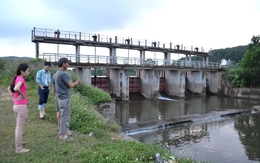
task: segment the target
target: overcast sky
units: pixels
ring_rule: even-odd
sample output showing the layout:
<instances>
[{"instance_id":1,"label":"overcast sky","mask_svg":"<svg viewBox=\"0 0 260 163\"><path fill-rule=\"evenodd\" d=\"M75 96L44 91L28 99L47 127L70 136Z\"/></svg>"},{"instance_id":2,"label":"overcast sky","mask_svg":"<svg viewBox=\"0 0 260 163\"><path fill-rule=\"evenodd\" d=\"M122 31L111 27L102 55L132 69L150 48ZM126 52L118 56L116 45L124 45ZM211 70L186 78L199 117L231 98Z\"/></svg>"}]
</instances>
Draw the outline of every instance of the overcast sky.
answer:
<instances>
[{"instance_id":1,"label":"overcast sky","mask_svg":"<svg viewBox=\"0 0 260 163\"><path fill-rule=\"evenodd\" d=\"M31 42L31 31L34 27L38 28L57 29L79 32L92 33L111 36L128 37L138 39L156 40L162 42L171 42L174 44L181 44L194 47L197 46L206 49L217 49L242 45L247 45L250 41L253 35L260 35L260 0L73 0L0 0L0 56L22 56L35 57L35 44ZM54 46L44 45L40 44L40 53L49 52L55 53ZM75 48L71 47L69 51L61 46L60 51L71 53L75 52Z\"/></svg>"}]
</instances>

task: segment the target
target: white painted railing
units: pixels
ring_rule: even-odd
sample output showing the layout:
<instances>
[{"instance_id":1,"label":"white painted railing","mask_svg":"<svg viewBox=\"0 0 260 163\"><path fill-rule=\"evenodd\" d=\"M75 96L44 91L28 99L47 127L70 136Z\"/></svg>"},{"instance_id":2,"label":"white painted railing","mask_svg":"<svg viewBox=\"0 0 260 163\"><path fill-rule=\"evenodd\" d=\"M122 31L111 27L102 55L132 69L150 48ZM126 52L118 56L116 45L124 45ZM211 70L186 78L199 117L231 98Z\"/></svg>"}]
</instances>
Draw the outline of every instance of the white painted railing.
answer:
<instances>
[{"instance_id":1,"label":"white painted railing","mask_svg":"<svg viewBox=\"0 0 260 163\"><path fill-rule=\"evenodd\" d=\"M220 68L220 63L214 62L208 62L208 63L201 61L195 61L175 60L159 59L143 58L125 57L111 56L91 55L78 54L50 53L42 53L44 54L40 54L39 58L41 58L51 62L57 62L59 59L65 57L72 61L70 62L79 63L88 63L107 64L111 64L130 65L134 65L155 66L165 66L182 67L203 68L212 68L216 69Z\"/></svg>"}]
</instances>

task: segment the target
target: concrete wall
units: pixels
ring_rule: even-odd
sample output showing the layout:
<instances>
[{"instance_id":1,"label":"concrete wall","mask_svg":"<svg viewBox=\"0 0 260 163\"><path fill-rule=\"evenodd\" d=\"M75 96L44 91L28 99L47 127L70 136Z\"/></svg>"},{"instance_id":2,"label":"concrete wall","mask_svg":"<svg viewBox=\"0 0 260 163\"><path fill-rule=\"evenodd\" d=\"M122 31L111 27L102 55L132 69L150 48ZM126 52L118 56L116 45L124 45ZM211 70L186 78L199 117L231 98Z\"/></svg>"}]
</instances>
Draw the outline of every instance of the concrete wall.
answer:
<instances>
[{"instance_id":1,"label":"concrete wall","mask_svg":"<svg viewBox=\"0 0 260 163\"><path fill-rule=\"evenodd\" d=\"M87 68L77 68L73 70L77 77L83 81L81 82L87 85L91 86L91 70Z\"/></svg>"},{"instance_id":2,"label":"concrete wall","mask_svg":"<svg viewBox=\"0 0 260 163\"><path fill-rule=\"evenodd\" d=\"M148 69L150 70L140 70L141 88L141 92L147 99L151 99L156 98L159 96L159 81L160 83L159 76L159 70L154 70Z\"/></svg>"},{"instance_id":3,"label":"concrete wall","mask_svg":"<svg viewBox=\"0 0 260 163\"><path fill-rule=\"evenodd\" d=\"M96 106L98 108L96 108L98 112L102 115L103 115L103 116L108 123L112 123L116 122L115 117L115 103L113 102L109 102L111 103L101 103Z\"/></svg>"},{"instance_id":4,"label":"concrete wall","mask_svg":"<svg viewBox=\"0 0 260 163\"><path fill-rule=\"evenodd\" d=\"M226 76L222 71L221 91L221 95L223 96L227 96L231 97L238 98L252 99L259 100L260 98L260 89L243 88L232 88L231 84L230 83L226 77Z\"/></svg>"},{"instance_id":5,"label":"concrete wall","mask_svg":"<svg viewBox=\"0 0 260 163\"><path fill-rule=\"evenodd\" d=\"M165 90L168 95L174 96L185 97L185 71L171 70L166 70L165 73Z\"/></svg>"},{"instance_id":6,"label":"concrete wall","mask_svg":"<svg viewBox=\"0 0 260 163\"><path fill-rule=\"evenodd\" d=\"M228 96L232 96L232 92L233 92L231 83L229 82L226 76L222 71L221 74L222 72L221 79L222 79L221 82L221 95Z\"/></svg>"},{"instance_id":7,"label":"concrete wall","mask_svg":"<svg viewBox=\"0 0 260 163\"><path fill-rule=\"evenodd\" d=\"M260 98L260 89L256 89L244 88L233 88L232 90L231 97L240 98L254 99L259 100Z\"/></svg>"},{"instance_id":8,"label":"concrete wall","mask_svg":"<svg viewBox=\"0 0 260 163\"><path fill-rule=\"evenodd\" d=\"M211 93L223 96L228 96L237 98L260 99L260 89L240 88L233 88L222 71L216 72L191 71L187 71L187 81L185 81L185 75L186 71L182 70L165 70L165 89L167 94L174 96L185 97L185 83L188 87L188 89L194 93L197 93L201 95L206 95L206 85ZM120 96L122 100L129 100L129 77L128 70L122 69L110 69L110 90L118 96ZM141 86L141 93L148 99L158 98L159 92L159 70L150 70L140 70ZM87 85L91 85L91 70L87 68L77 68L73 70L77 77L81 79L83 83Z\"/></svg>"},{"instance_id":9,"label":"concrete wall","mask_svg":"<svg viewBox=\"0 0 260 163\"><path fill-rule=\"evenodd\" d=\"M191 92L196 93L202 95L206 95L206 73L202 71L187 71L187 83L186 85Z\"/></svg>"},{"instance_id":10,"label":"concrete wall","mask_svg":"<svg viewBox=\"0 0 260 163\"><path fill-rule=\"evenodd\" d=\"M219 94L221 94L221 88L222 76L222 72L208 72L206 73L207 75L207 87L209 91L213 94L221 95Z\"/></svg>"},{"instance_id":11,"label":"concrete wall","mask_svg":"<svg viewBox=\"0 0 260 163\"><path fill-rule=\"evenodd\" d=\"M128 70L124 69L110 69L110 87L110 91L114 93L118 96L120 96L122 100L129 100L129 75Z\"/></svg>"}]
</instances>

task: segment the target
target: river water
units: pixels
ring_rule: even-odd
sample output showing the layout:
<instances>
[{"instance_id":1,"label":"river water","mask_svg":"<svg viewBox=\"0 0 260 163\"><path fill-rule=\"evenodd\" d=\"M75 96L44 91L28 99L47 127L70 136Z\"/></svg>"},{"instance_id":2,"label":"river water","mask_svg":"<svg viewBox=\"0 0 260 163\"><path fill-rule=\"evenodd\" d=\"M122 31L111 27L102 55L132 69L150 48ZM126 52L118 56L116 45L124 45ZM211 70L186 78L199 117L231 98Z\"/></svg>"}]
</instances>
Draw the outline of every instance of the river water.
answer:
<instances>
[{"instance_id":1,"label":"river water","mask_svg":"<svg viewBox=\"0 0 260 163\"><path fill-rule=\"evenodd\" d=\"M182 99L178 99L166 97L160 97L154 100L149 100L138 98L131 98L130 94L130 102L116 102L115 118L122 127L122 131L131 137L141 142L158 143L162 144L172 151L176 157L190 157L197 160L216 163L245 163L260 162L260 111L246 113L223 117L217 116L211 116L223 111L229 112L231 110L250 109L255 106L260 106L260 101L258 100L238 99L226 97L211 96L203 97L189 97ZM158 127L158 122L163 123L175 118L189 116L193 115L205 115L204 118L185 123L176 124L165 127Z\"/></svg>"}]
</instances>

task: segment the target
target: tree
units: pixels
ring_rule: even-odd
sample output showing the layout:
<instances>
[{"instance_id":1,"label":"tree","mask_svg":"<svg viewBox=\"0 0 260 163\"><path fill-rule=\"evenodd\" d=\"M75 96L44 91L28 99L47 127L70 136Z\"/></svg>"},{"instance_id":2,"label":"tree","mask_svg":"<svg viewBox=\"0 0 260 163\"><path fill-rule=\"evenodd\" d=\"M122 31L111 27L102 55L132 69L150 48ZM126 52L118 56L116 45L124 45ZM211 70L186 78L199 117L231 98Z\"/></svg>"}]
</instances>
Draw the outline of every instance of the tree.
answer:
<instances>
[{"instance_id":1,"label":"tree","mask_svg":"<svg viewBox=\"0 0 260 163\"><path fill-rule=\"evenodd\" d=\"M242 87L246 86L247 87L258 87L260 84L260 39L260 35L256 36L253 36L250 44L248 44L246 52L240 63L238 65L236 73L236 77L232 82L235 86Z\"/></svg>"}]
</instances>

